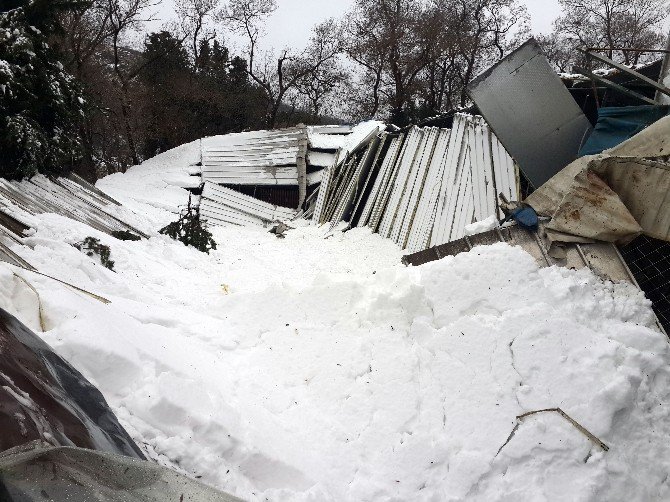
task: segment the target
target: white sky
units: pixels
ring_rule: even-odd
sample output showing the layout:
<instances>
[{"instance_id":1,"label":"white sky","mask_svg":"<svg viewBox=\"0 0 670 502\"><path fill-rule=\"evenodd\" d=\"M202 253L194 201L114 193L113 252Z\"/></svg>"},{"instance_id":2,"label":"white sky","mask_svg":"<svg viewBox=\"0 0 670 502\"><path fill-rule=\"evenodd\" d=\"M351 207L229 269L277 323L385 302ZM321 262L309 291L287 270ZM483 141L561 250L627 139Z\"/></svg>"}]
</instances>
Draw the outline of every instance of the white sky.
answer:
<instances>
[{"instance_id":1,"label":"white sky","mask_svg":"<svg viewBox=\"0 0 670 502\"><path fill-rule=\"evenodd\" d=\"M342 17L355 0L277 0L278 8L267 24L266 46L275 48L292 47L301 48L306 45L310 35L311 29L314 25L330 17ZM558 0L521 0L527 6L531 19L531 25L534 33L545 33L551 30L553 20L559 15L560 11ZM147 28L153 30L158 30L162 24L172 20L174 16L174 9L173 0L159 0L159 5L153 8L157 13L157 20ZM232 36L223 32L228 44L234 46L234 40Z\"/></svg>"}]
</instances>

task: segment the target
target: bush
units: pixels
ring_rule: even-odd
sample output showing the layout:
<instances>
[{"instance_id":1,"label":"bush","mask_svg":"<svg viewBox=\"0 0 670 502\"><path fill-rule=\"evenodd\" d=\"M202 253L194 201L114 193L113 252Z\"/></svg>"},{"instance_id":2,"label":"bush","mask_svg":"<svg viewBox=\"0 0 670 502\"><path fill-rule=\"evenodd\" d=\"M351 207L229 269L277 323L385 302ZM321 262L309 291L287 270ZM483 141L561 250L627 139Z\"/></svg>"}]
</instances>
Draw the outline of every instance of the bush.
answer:
<instances>
[{"instance_id":1,"label":"bush","mask_svg":"<svg viewBox=\"0 0 670 502\"><path fill-rule=\"evenodd\" d=\"M217 246L211 234L200 220L199 211L192 206L190 196L187 211L181 213L178 221L170 223L159 232L181 242L185 245L194 247L200 251L209 254L209 250L216 250Z\"/></svg>"},{"instance_id":2,"label":"bush","mask_svg":"<svg viewBox=\"0 0 670 502\"><path fill-rule=\"evenodd\" d=\"M124 241L137 241L142 240L140 236L134 234L127 230L122 230L124 231L114 231L110 234L117 239Z\"/></svg>"},{"instance_id":3,"label":"bush","mask_svg":"<svg viewBox=\"0 0 670 502\"><path fill-rule=\"evenodd\" d=\"M112 271L114 271L114 261L111 260L111 251L110 247L100 243L99 239L94 238L89 236L84 239L84 241L74 244L74 247L83 252L90 257L98 256L102 265Z\"/></svg>"}]
</instances>

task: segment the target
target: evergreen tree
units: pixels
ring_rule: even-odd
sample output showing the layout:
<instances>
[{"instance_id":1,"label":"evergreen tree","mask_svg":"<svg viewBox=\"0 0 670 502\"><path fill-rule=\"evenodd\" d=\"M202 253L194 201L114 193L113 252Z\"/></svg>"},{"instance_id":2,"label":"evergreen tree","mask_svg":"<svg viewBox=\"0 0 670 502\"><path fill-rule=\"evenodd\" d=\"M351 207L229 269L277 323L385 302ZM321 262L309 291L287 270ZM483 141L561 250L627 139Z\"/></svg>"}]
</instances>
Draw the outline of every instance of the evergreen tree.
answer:
<instances>
[{"instance_id":1,"label":"evergreen tree","mask_svg":"<svg viewBox=\"0 0 670 502\"><path fill-rule=\"evenodd\" d=\"M79 86L73 78L65 72L56 54L48 45L48 38L58 29L57 14L61 9L85 7L85 2L37 0L2 0L0 16L0 152L0 176L11 178L29 177L38 172L50 174L60 174L68 170L80 155L80 144L78 136L78 124L83 116L84 103Z\"/></svg>"}]
</instances>

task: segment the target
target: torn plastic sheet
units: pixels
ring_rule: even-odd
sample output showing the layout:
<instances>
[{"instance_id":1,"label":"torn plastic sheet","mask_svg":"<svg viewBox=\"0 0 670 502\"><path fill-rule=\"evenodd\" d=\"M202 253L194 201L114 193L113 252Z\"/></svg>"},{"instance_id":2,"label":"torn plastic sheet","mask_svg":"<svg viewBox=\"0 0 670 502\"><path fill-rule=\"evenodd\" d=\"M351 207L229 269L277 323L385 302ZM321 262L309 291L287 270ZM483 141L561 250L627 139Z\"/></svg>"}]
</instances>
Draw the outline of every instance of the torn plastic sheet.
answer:
<instances>
[{"instance_id":1,"label":"torn plastic sheet","mask_svg":"<svg viewBox=\"0 0 670 502\"><path fill-rule=\"evenodd\" d=\"M553 218L546 230L581 237L622 244L629 242L641 233L666 241L670 240L670 167L667 160L670 155L670 117L666 117L620 145L599 155L583 157L569 165L525 200L541 215Z\"/></svg>"}]
</instances>

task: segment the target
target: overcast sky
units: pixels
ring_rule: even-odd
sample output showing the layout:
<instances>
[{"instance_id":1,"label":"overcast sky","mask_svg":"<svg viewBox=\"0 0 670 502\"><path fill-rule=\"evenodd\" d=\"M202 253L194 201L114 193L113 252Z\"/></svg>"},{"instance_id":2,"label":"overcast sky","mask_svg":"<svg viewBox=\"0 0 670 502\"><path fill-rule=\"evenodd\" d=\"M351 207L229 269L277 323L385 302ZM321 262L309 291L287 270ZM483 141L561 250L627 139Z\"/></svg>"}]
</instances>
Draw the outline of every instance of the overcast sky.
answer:
<instances>
[{"instance_id":1,"label":"overcast sky","mask_svg":"<svg viewBox=\"0 0 670 502\"><path fill-rule=\"evenodd\" d=\"M341 17L355 0L277 0L278 9L268 22L266 41L267 47L282 48L287 46L300 48L305 46L309 38L311 28L319 22L331 17ZM559 15L560 11L557 0L522 0L527 6L531 19L533 33L542 33L550 31L553 20ZM156 7L158 20L149 28L158 29L164 23L174 18L173 0L161 0L160 5ZM233 41L227 40L228 44Z\"/></svg>"}]
</instances>

